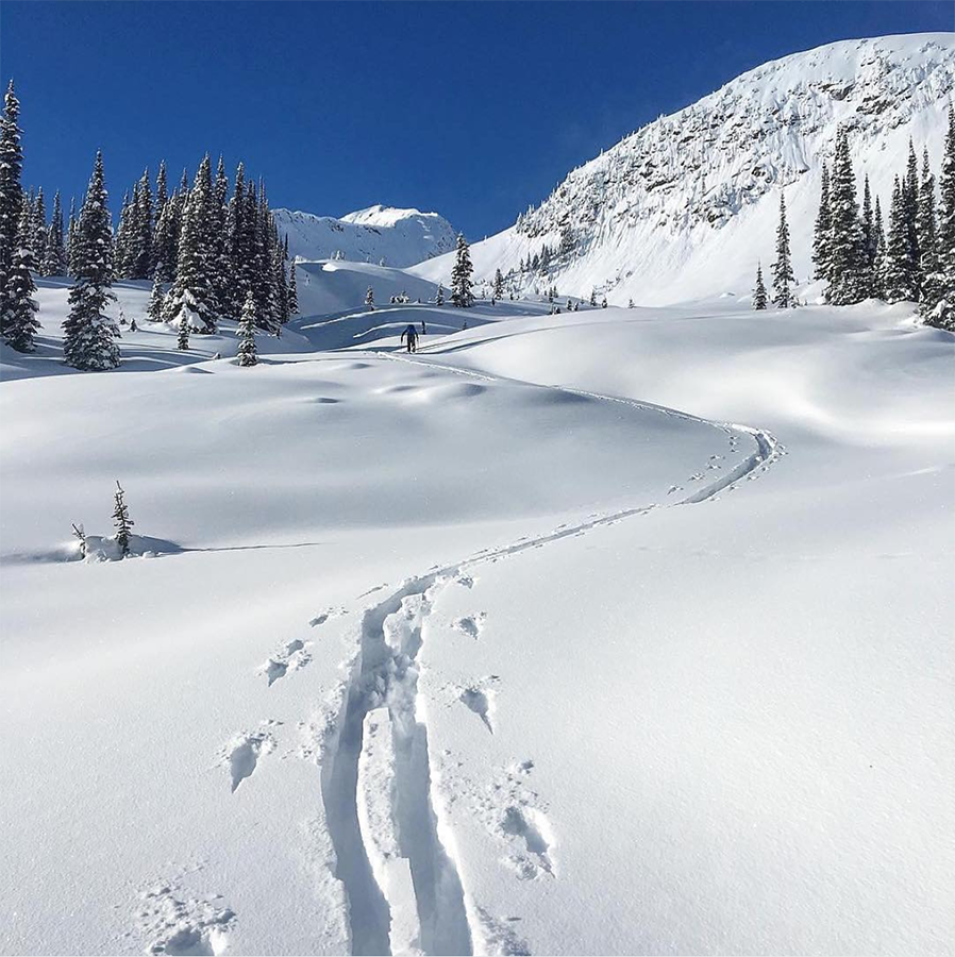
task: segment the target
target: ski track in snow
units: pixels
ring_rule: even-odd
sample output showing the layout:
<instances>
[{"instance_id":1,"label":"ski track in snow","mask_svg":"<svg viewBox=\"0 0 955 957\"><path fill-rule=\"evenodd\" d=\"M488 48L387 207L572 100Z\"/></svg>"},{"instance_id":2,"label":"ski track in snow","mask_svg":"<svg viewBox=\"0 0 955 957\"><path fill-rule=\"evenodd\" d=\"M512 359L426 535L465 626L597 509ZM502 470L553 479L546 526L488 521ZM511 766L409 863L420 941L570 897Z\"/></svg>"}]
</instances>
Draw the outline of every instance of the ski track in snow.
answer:
<instances>
[{"instance_id":1,"label":"ski track in snow","mask_svg":"<svg viewBox=\"0 0 955 957\"><path fill-rule=\"evenodd\" d=\"M431 954L471 954L476 941L501 953L530 954L528 943L466 896L453 855L442 841L442 810L432 787L425 705L418 697L419 654L429 613L442 590L450 584L473 585L472 569L639 515L662 506L651 504L589 517L579 524L565 524L549 534L520 540L498 549L484 549L462 562L407 579L398 590L363 612L358 651L345 690L336 741L329 744L322 767L322 793L327 823L337 859L336 876L344 883L348 904L352 954L393 954L412 952ZM393 939L388 886L379 886L372 861L379 860L380 835L371 834L358 792L368 713L387 707L393 735L390 776L394 782L391 812L401 854L409 863L417 912L417 939ZM729 436L730 453L737 452L740 435L750 437L756 449L727 472L713 457L704 472L721 473L695 492L665 507L717 500L720 492L767 469L783 451L770 433L735 423L712 422L683 412L633 400L552 386L539 387L625 405L719 428ZM544 812L519 800L498 810L495 830L517 851L506 860L522 880L558 874L552 854L554 838ZM486 687L462 687L458 699L479 717L491 733L491 695ZM483 614L455 620L451 626L477 639ZM436 366L449 372L491 382L498 378L449 366ZM383 358L429 367L437 364L389 354L376 354ZM700 482L707 476L702 472L691 478Z\"/></svg>"}]
</instances>

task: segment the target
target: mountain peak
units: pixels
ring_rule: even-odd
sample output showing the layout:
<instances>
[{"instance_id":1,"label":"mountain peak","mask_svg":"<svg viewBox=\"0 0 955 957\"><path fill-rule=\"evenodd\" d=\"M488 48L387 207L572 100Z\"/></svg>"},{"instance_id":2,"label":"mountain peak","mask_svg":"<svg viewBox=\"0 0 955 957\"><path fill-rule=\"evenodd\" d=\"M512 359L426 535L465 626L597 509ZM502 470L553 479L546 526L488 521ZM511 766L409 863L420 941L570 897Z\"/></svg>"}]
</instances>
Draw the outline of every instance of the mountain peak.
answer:
<instances>
[{"instance_id":1,"label":"mountain peak","mask_svg":"<svg viewBox=\"0 0 955 957\"><path fill-rule=\"evenodd\" d=\"M378 263L383 259L388 266L407 267L454 249L455 232L451 224L437 213L425 213L413 208L403 209L377 204L338 218L285 209L274 210L274 214L279 231L288 237L290 254L302 260L316 260L340 257L349 261Z\"/></svg>"}]
</instances>

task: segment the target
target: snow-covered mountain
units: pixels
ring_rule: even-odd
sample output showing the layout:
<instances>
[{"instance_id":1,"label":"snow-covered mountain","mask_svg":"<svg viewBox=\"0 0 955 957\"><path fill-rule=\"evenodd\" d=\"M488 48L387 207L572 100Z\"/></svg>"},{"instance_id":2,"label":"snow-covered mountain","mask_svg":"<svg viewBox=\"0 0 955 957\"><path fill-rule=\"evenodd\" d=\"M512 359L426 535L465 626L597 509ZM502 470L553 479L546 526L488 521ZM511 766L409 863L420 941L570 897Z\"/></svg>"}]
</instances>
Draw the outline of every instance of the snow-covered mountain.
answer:
<instances>
[{"instance_id":1,"label":"snow-covered mountain","mask_svg":"<svg viewBox=\"0 0 955 957\"><path fill-rule=\"evenodd\" d=\"M904 171L910 136L919 155L926 146L936 170L941 155L945 114L955 83L955 34L938 33L842 41L766 63L675 114L659 118L568 175L545 202L521 215L514 227L471 247L476 278L489 278L497 267L506 273L546 246L564 249L548 275L514 275L514 285L526 289L555 283L562 294L588 295L594 285L614 303L660 304L727 292L744 293L751 287L757 259L771 260L781 191L787 199L797 280L809 279L811 232L818 205L822 163L832 158L838 127L847 126L859 187L866 173L887 214L893 176ZM442 257L419 265L414 271L434 281L448 282L452 257Z\"/></svg>"},{"instance_id":2,"label":"snow-covered mountain","mask_svg":"<svg viewBox=\"0 0 955 957\"><path fill-rule=\"evenodd\" d=\"M396 267L410 266L449 251L454 247L456 234L450 223L437 213L375 205L337 218L284 209L273 210L280 234L288 235L290 254L306 261L329 259L338 256L349 261L378 263L383 259L385 265Z\"/></svg>"}]
</instances>

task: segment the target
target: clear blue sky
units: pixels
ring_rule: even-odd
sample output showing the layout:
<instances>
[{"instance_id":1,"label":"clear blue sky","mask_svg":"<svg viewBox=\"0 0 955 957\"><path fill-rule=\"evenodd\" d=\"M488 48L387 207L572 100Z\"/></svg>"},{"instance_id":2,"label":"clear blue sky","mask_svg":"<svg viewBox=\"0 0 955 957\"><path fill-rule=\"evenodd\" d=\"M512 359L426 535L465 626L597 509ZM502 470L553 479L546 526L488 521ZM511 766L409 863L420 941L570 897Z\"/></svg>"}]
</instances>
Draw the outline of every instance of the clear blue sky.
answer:
<instances>
[{"instance_id":1,"label":"clear blue sky","mask_svg":"<svg viewBox=\"0 0 955 957\"><path fill-rule=\"evenodd\" d=\"M5 0L0 7L0 67L4 80L14 76L22 105L26 182L80 196L96 149L102 147L113 203L142 170L165 157L174 181L206 151L224 154L231 173L237 159L266 180L272 204L336 216L377 202L439 211L475 240L507 226L529 202L539 202L568 171L656 116L678 109L765 60L839 39L885 34L955 29L951 2L392 3L36 2Z\"/></svg>"}]
</instances>

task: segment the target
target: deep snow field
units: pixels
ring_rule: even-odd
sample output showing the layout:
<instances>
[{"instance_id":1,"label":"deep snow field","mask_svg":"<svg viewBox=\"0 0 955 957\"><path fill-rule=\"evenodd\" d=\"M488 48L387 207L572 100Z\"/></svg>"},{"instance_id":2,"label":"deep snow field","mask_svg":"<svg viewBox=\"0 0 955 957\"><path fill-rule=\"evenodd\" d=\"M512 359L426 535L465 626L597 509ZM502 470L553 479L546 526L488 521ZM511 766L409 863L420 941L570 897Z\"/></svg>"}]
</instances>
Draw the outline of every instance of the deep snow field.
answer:
<instances>
[{"instance_id":1,"label":"deep snow field","mask_svg":"<svg viewBox=\"0 0 955 957\"><path fill-rule=\"evenodd\" d=\"M0 774L0 953L955 954L955 758L953 754L953 480L955 476L955 339L915 325L911 310L877 304L756 314L734 297L657 309L587 309L550 317L546 303L388 306L391 295L433 298L435 285L392 268L308 262L298 272L303 317L276 338L260 337L260 366L238 369L231 328L178 353L174 331L145 322L146 285L122 284L119 305L141 328L125 335L120 373L74 374L57 361L66 282L41 283L42 343L37 356L0 355L0 558L4 743ZM120 562L77 560L69 526L108 536L115 480L122 482L143 555ZM400 329L423 319L430 329L415 357L397 352ZM380 308L360 306L370 283Z\"/></svg>"}]
</instances>

